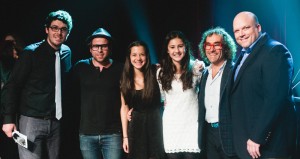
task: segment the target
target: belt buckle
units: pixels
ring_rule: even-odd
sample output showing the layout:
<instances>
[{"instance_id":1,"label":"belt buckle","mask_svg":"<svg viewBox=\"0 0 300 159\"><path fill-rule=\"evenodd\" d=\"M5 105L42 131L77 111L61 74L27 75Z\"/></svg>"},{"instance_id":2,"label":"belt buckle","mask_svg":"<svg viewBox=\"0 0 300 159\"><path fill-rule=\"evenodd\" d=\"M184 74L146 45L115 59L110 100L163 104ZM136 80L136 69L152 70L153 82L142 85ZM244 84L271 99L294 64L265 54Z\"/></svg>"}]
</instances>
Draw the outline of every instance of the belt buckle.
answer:
<instances>
[{"instance_id":1,"label":"belt buckle","mask_svg":"<svg viewBox=\"0 0 300 159\"><path fill-rule=\"evenodd\" d=\"M51 120L53 118L50 116L45 116L41 119L46 120Z\"/></svg>"},{"instance_id":2,"label":"belt buckle","mask_svg":"<svg viewBox=\"0 0 300 159\"><path fill-rule=\"evenodd\" d=\"M216 128L220 127L219 126L219 123L217 122L215 123L210 123L211 127Z\"/></svg>"}]
</instances>

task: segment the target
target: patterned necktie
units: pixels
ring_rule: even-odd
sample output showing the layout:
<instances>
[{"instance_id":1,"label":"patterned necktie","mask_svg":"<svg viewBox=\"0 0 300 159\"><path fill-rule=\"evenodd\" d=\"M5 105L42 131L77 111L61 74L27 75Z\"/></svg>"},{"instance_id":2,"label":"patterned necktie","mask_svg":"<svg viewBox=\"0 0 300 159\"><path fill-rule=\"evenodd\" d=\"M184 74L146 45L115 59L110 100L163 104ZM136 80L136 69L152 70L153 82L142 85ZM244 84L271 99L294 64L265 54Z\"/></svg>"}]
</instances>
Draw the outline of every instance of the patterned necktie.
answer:
<instances>
[{"instance_id":1,"label":"patterned necktie","mask_svg":"<svg viewBox=\"0 0 300 159\"><path fill-rule=\"evenodd\" d=\"M59 120L62 116L61 99L61 77L60 60L60 55L59 51L56 51L55 53L56 57L55 64L55 83L56 81L55 90L55 95L56 111L56 118Z\"/></svg>"}]
</instances>

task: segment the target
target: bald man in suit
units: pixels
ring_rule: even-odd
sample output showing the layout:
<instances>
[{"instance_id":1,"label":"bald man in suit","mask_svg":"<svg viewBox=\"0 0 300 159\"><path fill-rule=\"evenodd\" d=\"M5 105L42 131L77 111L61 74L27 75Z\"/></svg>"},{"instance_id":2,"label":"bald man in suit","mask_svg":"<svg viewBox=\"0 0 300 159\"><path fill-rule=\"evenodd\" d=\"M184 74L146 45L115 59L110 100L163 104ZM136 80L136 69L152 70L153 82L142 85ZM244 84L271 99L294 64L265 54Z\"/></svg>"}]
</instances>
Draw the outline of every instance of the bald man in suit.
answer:
<instances>
[{"instance_id":1,"label":"bald man in suit","mask_svg":"<svg viewBox=\"0 0 300 159\"><path fill-rule=\"evenodd\" d=\"M262 158L283 159L287 159L291 157L296 145L296 115L292 99L291 81L293 74L293 61L292 56L288 49L282 44L272 39L265 33L261 32L261 27L255 14L248 12L241 12L236 15L233 22L233 30L236 41L242 48L242 53L238 59L234 68L231 90L231 107L234 142L234 146L239 157L243 159Z\"/></svg>"}]
</instances>

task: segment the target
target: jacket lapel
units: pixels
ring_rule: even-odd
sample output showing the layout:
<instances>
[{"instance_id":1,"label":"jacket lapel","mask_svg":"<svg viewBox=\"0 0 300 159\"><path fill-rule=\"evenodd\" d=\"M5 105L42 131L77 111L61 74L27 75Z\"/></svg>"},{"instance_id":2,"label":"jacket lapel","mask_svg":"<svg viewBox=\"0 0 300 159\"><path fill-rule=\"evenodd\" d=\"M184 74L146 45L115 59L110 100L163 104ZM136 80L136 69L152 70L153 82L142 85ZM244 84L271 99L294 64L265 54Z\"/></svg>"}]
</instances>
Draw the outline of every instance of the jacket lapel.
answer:
<instances>
[{"instance_id":1,"label":"jacket lapel","mask_svg":"<svg viewBox=\"0 0 300 159\"><path fill-rule=\"evenodd\" d=\"M222 80L221 78L220 94L220 103L222 98L222 97L224 93L226 86L228 83L231 76L231 71L232 73L231 69L233 66L233 64L231 60L227 60L225 67L223 71Z\"/></svg>"},{"instance_id":2,"label":"jacket lapel","mask_svg":"<svg viewBox=\"0 0 300 159\"><path fill-rule=\"evenodd\" d=\"M203 90L202 93L204 94L205 87L208 76L209 72L208 74L208 69L206 68L203 74L202 79L201 86L201 90Z\"/></svg>"},{"instance_id":3,"label":"jacket lapel","mask_svg":"<svg viewBox=\"0 0 300 159\"><path fill-rule=\"evenodd\" d=\"M262 34L262 35L261 39L259 39L253 48L251 52L247 58L244 62L240 69L235 81L232 82L234 82L233 87L234 88L232 89L233 91L239 82L242 75L245 71L246 69L251 63L252 62L257 58L255 58L259 53L259 51L260 49L266 41L267 41L268 37L266 33ZM239 63L236 63L234 71L235 73L236 69L236 68ZM242 56L240 56L238 60L241 60L242 58ZM234 73L233 74L234 76Z\"/></svg>"}]
</instances>

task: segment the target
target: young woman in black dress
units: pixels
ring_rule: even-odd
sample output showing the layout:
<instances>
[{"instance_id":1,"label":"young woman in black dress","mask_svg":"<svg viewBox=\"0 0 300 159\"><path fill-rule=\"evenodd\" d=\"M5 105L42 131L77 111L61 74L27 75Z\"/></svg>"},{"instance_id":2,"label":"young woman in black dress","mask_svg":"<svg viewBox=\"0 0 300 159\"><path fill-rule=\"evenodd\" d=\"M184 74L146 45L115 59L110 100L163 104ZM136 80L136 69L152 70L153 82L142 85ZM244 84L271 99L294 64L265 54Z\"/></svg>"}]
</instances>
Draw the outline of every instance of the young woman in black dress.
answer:
<instances>
[{"instance_id":1,"label":"young woman in black dress","mask_svg":"<svg viewBox=\"0 0 300 159\"><path fill-rule=\"evenodd\" d=\"M151 66L149 51L147 45L141 41L135 41L129 45L123 72L121 79L121 93L122 97L121 116L123 132L123 148L126 153L129 153L128 157L135 159L160 159L164 158L164 154L162 134L162 124L160 112L160 108L161 104L159 88L155 76L155 67ZM130 122L126 118L128 112L132 107L133 109Z\"/></svg>"}]
</instances>

